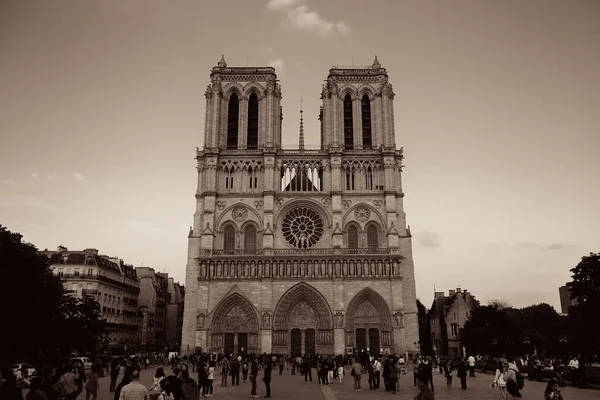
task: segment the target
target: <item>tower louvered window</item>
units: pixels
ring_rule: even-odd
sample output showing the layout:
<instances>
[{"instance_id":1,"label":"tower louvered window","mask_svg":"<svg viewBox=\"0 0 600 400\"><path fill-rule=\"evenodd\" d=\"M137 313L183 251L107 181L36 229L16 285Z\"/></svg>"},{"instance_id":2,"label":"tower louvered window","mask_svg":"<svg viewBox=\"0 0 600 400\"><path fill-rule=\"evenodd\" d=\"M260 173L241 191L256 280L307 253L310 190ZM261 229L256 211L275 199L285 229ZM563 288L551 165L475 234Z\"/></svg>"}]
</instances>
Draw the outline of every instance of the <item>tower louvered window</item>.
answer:
<instances>
[{"instance_id":1,"label":"tower louvered window","mask_svg":"<svg viewBox=\"0 0 600 400\"><path fill-rule=\"evenodd\" d=\"M359 247L358 238L358 230L355 226L351 226L348 230L348 248L352 249L356 249Z\"/></svg>"},{"instance_id":2,"label":"tower louvered window","mask_svg":"<svg viewBox=\"0 0 600 400\"><path fill-rule=\"evenodd\" d=\"M376 227L377 226L372 225L367 228L367 247L370 249L375 249L379 248L378 237L378 231Z\"/></svg>"},{"instance_id":3,"label":"tower louvered window","mask_svg":"<svg viewBox=\"0 0 600 400\"><path fill-rule=\"evenodd\" d=\"M361 106L362 112L362 126L363 136L362 141L363 149L372 149L372 142L371 119L371 110L370 101L368 95L364 94L362 98Z\"/></svg>"},{"instance_id":4,"label":"tower louvered window","mask_svg":"<svg viewBox=\"0 0 600 400\"><path fill-rule=\"evenodd\" d=\"M354 138L353 133L353 123L352 102L351 98L349 94L347 94L344 99L343 108L344 130L344 145L346 149L353 149L354 147L353 142Z\"/></svg>"},{"instance_id":5,"label":"tower louvered window","mask_svg":"<svg viewBox=\"0 0 600 400\"><path fill-rule=\"evenodd\" d=\"M245 228L244 235L244 249L247 251L252 252L256 250L257 246L256 241L257 243L257 234L256 229L253 225L249 225Z\"/></svg>"},{"instance_id":6,"label":"tower louvered window","mask_svg":"<svg viewBox=\"0 0 600 400\"><path fill-rule=\"evenodd\" d=\"M229 225L225 228L224 233L224 250L227 252L233 252L235 249L235 230L233 226Z\"/></svg>"},{"instance_id":7,"label":"tower louvered window","mask_svg":"<svg viewBox=\"0 0 600 400\"><path fill-rule=\"evenodd\" d=\"M239 105L239 99L236 93L232 93L229 100L228 107L228 114L227 137L227 149L237 149L238 145Z\"/></svg>"},{"instance_id":8,"label":"tower louvered window","mask_svg":"<svg viewBox=\"0 0 600 400\"><path fill-rule=\"evenodd\" d=\"M247 149L258 149L258 135L259 113L259 104L257 95L254 93L252 93L249 98L248 109L248 120L247 143Z\"/></svg>"}]
</instances>

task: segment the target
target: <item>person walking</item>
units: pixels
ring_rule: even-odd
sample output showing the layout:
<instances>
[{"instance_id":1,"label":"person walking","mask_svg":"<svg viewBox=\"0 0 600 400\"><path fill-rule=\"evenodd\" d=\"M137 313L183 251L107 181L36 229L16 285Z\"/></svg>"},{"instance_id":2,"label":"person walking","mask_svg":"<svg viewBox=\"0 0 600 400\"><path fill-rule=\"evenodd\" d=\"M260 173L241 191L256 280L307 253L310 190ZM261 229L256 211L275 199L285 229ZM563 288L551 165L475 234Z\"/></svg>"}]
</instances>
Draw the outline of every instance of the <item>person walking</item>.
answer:
<instances>
[{"instance_id":1,"label":"person walking","mask_svg":"<svg viewBox=\"0 0 600 400\"><path fill-rule=\"evenodd\" d=\"M198 359L196 362L197 362L197 366L196 367L198 375L198 385L201 397L206 397L205 389L206 385L206 381L208 377L206 366L207 365L204 365L202 361Z\"/></svg>"},{"instance_id":2,"label":"person walking","mask_svg":"<svg viewBox=\"0 0 600 400\"><path fill-rule=\"evenodd\" d=\"M231 370L230 364L227 358L224 358L222 362L221 369L221 386L223 387L227 387L227 380Z\"/></svg>"},{"instance_id":3,"label":"person walking","mask_svg":"<svg viewBox=\"0 0 600 400\"><path fill-rule=\"evenodd\" d=\"M452 380L453 376L452 374L454 367L452 360L448 360L443 364L443 368L444 374L446 378L447 387L450 388L452 387Z\"/></svg>"},{"instance_id":4,"label":"person walking","mask_svg":"<svg viewBox=\"0 0 600 400\"><path fill-rule=\"evenodd\" d=\"M413 372L413 376L414 386L416 389L419 376L419 370L421 361L420 358L419 354L416 354L412 364Z\"/></svg>"},{"instance_id":5,"label":"person walking","mask_svg":"<svg viewBox=\"0 0 600 400\"><path fill-rule=\"evenodd\" d=\"M506 383L504 379L504 376L508 369L508 363L503 362L496 370L494 381L491 383L492 388L498 388L500 392L503 399L506 400L507 396L506 395Z\"/></svg>"},{"instance_id":6,"label":"person walking","mask_svg":"<svg viewBox=\"0 0 600 400\"><path fill-rule=\"evenodd\" d=\"M265 398L270 398L271 396L271 389L270 385L271 383L272 363L269 361L267 361L266 365L264 370L263 381L265 384L266 394Z\"/></svg>"},{"instance_id":7,"label":"person walking","mask_svg":"<svg viewBox=\"0 0 600 400\"><path fill-rule=\"evenodd\" d=\"M119 400L149 400L150 398L149 392L147 388L139 382L140 376L140 371L137 369L133 369L131 376L131 382L124 386L123 387L120 392Z\"/></svg>"},{"instance_id":8,"label":"person walking","mask_svg":"<svg viewBox=\"0 0 600 400\"><path fill-rule=\"evenodd\" d=\"M257 387L258 365L258 360L256 357L252 362L250 369L251 392L250 397L252 398L256 398L258 397L257 392Z\"/></svg>"},{"instance_id":9,"label":"person walking","mask_svg":"<svg viewBox=\"0 0 600 400\"><path fill-rule=\"evenodd\" d=\"M86 396L86 400L90 400L90 396L95 400L97 399L97 396L99 387L99 383L98 366L93 364L92 368L92 372L85 386Z\"/></svg>"},{"instance_id":10,"label":"person walking","mask_svg":"<svg viewBox=\"0 0 600 400\"><path fill-rule=\"evenodd\" d=\"M429 389L428 381L428 377L424 375L418 374L417 379L418 386L419 392L413 400L435 400L434 392Z\"/></svg>"},{"instance_id":11,"label":"person walking","mask_svg":"<svg viewBox=\"0 0 600 400\"><path fill-rule=\"evenodd\" d=\"M344 368L342 363L340 363L337 368L337 372L339 383L342 384L343 380L344 372Z\"/></svg>"},{"instance_id":12,"label":"person walking","mask_svg":"<svg viewBox=\"0 0 600 400\"><path fill-rule=\"evenodd\" d=\"M358 361L359 360L355 360L353 365L352 367L351 374L354 378L354 390L357 392L361 391L361 379L363 371L363 367L362 366Z\"/></svg>"}]
</instances>

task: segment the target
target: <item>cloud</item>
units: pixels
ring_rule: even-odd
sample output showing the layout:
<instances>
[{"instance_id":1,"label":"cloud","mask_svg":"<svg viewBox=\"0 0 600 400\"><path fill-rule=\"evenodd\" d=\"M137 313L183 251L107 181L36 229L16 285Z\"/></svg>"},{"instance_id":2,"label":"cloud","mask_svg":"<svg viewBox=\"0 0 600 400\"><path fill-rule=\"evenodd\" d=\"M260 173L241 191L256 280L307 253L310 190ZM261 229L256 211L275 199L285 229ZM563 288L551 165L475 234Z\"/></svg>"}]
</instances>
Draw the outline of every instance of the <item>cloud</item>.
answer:
<instances>
[{"instance_id":1,"label":"cloud","mask_svg":"<svg viewBox=\"0 0 600 400\"><path fill-rule=\"evenodd\" d=\"M431 249L438 248L442 246L442 239L440 235L434 232L428 231L424 231L415 235L418 243L423 247Z\"/></svg>"},{"instance_id":2,"label":"cloud","mask_svg":"<svg viewBox=\"0 0 600 400\"><path fill-rule=\"evenodd\" d=\"M81 182L85 182L86 180L82 174L78 173L72 173L72 177Z\"/></svg>"},{"instance_id":3,"label":"cloud","mask_svg":"<svg viewBox=\"0 0 600 400\"><path fill-rule=\"evenodd\" d=\"M517 241L513 243L500 243L494 242L489 244L490 248L512 247L516 247L528 249L549 250L551 251L568 249L577 247L575 245L568 243L555 242L553 243L530 241Z\"/></svg>"},{"instance_id":4,"label":"cloud","mask_svg":"<svg viewBox=\"0 0 600 400\"><path fill-rule=\"evenodd\" d=\"M5 179L1 181L0 180L0 185L5 186L17 186L18 184L19 183L13 180Z\"/></svg>"},{"instance_id":5,"label":"cloud","mask_svg":"<svg viewBox=\"0 0 600 400\"><path fill-rule=\"evenodd\" d=\"M350 28L343 22L323 19L317 11L308 9L310 8L304 4L287 11L287 15L284 21L285 26L292 30L302 31L309 33L316 33L321 36L331 36L337 34L345 35L351 32Z\"/></svg>"},{"instance_id":6,"label":"cloud","mask_svg":"<svg viewBox=\"0 0 600 400\"><path fill-rule=\"evenodd\" d=\"M40 177L38 173L36 172L32 172L31 175L31 179L34 180L39 180L39 176Z\"/></svg>"},{"instance_id":7,"label":"cloud","mask_svg":"<svg viewBox=\"0 0 600 400\"><path fill-rule=\"evenodd\" d=\"M50 181L54 181L55 178L52 176L48 176L47 180Z\"/></svg>"},{"instance_id":8,"label":"cloud","mask_svg":"<svg viewBox=\"0 0 600 400\"><path fill-rule=\"evenodd\" d=\"M549 250L560 250L570 248L574 248L575 246L571 244L563 243L552 243L552 244L545 246L544 249Z\"/></svg>"},{"instance_id":9,"label":"cloud","mask_svg":"<svg viewBox=\"0 0 600 400\"><path fill-rule=\"evenodd\" d=\"M267 10L277 10L288 9L295 4L299 2L299 0L270 0L267 5Z\"/></svg>"},{"instance_id":10,"label":"cloud","mask_svg":"<svg viewBox=\"0 0 600 400\"><path fill-rule=\"evenodd\" d=\"M279 73L280 72L284 69L284 61L280 59L276 59L278 60L273 60L269 62L269 66L276 69Z\"/></svg>"}]
</instances>

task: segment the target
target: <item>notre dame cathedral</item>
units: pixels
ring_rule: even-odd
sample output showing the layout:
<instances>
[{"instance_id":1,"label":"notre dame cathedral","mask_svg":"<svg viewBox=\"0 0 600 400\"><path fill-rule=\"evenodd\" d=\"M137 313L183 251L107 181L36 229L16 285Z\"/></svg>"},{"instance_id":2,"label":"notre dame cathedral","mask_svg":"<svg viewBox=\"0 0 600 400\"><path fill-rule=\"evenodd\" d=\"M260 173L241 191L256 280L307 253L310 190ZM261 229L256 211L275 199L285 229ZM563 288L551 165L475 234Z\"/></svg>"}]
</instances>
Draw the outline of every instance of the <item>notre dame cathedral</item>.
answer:
<instances>
[{"instance_id":1,"label":"notre dame cathedral","mask_svg":"<svg viewBox=\"0 0 600 400\"><path fill-rule=\"evenodd\" d=\"M403 153L396 148L393 104L394 94L386 71L376 59L370 67L331 68L321 90L320 145L318 150L305 149L302 118L298 149L282 149L282 127L281 90L274 67L229 67L223 58L211 71L206 97L204 149L196 151L198 178L193 226L189 231L184 320L181 353L196 351L236 354L256 353L303 354L342 354L358 350L372 353L415 353L418 349L418 325L411 237L405 218L401 177Z\"/></svg>"}]
</instances>

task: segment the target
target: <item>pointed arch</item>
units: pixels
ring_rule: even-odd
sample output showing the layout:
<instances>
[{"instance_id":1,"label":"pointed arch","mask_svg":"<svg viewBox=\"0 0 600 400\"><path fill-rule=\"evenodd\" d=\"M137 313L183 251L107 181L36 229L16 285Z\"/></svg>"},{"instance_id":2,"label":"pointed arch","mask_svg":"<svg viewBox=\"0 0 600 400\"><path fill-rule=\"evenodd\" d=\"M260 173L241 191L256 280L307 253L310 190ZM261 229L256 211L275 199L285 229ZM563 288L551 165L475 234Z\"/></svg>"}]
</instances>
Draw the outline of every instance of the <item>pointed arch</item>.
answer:
<instances>
[{"instance_id":1,"label":"pointed arch","mask_svg":"<svg viewBox=\"0 0 600 400\"><path fill-rule=\"evenodd\" d=\"M349 93L344 96L343 102L343 116L344 138L344 145L346 149L353 149L354 147L353 117L353 103L352 98Z\"/></svg>"},{"instance_id":2,"label":"pointed arch","mask_svg":"<svg viewBox=\"0 0 600 400\"><path fill-rule=\"evenodd\" d=\"M247 149L258 149L259 115L259 102L258 95L254 92L250 94L248 102L248 110L247 133Z\"/></svg>"},{"instance_id":3,"label":"pointed arch","mask_svg":"<svg viewBox=\"0 0 600 400\"><path fill-rule=\"evenodd\" d=\"M231 333L241 331L251 333L258 333L259 327L259 318L254 306L247 298L238 292L233 292L222 299L220 303L215 307L211 324L211 334Z\"/></svg>"},{"instance_id":4,"label":"pointed arch","mask_svg":"<svg viewBox=\"0 0 600 400\"><path fill-rule=\"evenodd\" d=\"M228 105L227 133L227 149L237 149L238 145L239 123L239 98L237 92L232 92L229 98Z\"/></svg>"},{"instance_id":5,"label":"pointed arch","mask_svg":"<svg viewBox=\"0 0 600 400\"><path fill-rule=\"evenodd\" d=\"M371 104L370 99L367 93L362 96L361 103L362 131L362 145L363 149L372 149L372 136L371 113Z\"/></svg>"},{"instance_id":6,"label":"pointed arch","mask_svg":"<svg viewBox=\"0 0 600 400\"><path fill-rule=\"evenodd\" d=\"M375 223L369 223L366 229L366 233L367 241L366 246L367 248L372 250L380 248L379 243L379 236L380 230Z\"/></svg>"},{"instance_id":7,"label":"pointed arch","mask_svg":"<svg viewBox=\"0 0 600 400\"><path fill-rule=\"evenodd\" d=\"M247 252L254 252L257 248L257 230L254 224L248 224L244 230L244 250Z\"/></svg>"},{"instance_id":8,"label":"pointed arch","mask_svg":"<svg viewBox=\"0 0 600 400\"><path fill-rule=\"evenodd\" d=\"M392 327L392 315L389 307L387 303L379 293L372 289L367 287L357 293L350 302L347 308L345 325L346 331L353 332L355 328L362 324L361 321L356 320L357 312L363 306L372 306L377 314L376 323L372 327L377 327L383 331L391 331Z\"/></svg>"},{"instance_id":9,"label":"pointed arch","mask_svg":"<svg viewBox=\"0 0 600 400\"><path fill-rule=\"evenodd\" d=\"M316 321L316 329L323 330L329 330L333 328L333 319L331 310L327 301L317 289L307 283L301 282L287 290L282 296L278 302L273 315L273 330L286 331L291 328L290 317L295 308L299 303L304 302L311 308L314 313Z\"/></svg>"},{"instance_id":10,"label":"pointed arch","mask_svg":"<svg viewBox=\"0 0 600 400\"><path fill-rule=\"evenodd\" d=\"M359 242L359 229L355 224L351 224L348 229L347 238L347 248L350 249L357 249L360 247Z\"/></svg>"},{"instance_id":11,"label":"pointed arch","mask_svg":"<svg viewBox=\"0 0 600 400\"><path fill-rule=\"evenodd\" d=\"M233 224L227 224L224 229L223 240L223 249L227 252L233 252L235 249L235 228Z\"/></svg>"}]
</instances>

